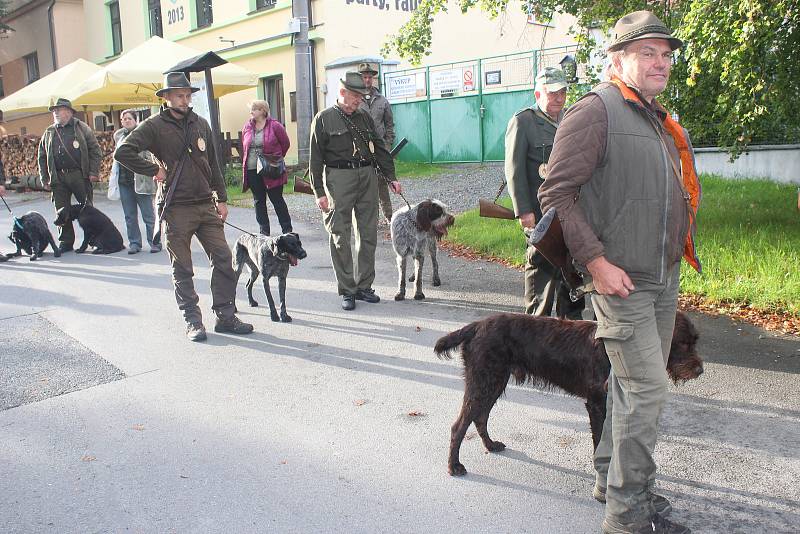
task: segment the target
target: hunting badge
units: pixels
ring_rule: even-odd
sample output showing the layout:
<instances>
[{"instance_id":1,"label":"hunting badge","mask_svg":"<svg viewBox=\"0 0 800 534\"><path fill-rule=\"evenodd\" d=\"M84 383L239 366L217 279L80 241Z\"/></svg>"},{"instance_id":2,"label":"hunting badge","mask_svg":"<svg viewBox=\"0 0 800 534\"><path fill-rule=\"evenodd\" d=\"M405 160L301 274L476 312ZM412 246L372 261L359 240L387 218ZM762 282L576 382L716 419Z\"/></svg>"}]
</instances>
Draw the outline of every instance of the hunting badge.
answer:
<instances>
[{"instance_id":1,"label":"hunting badge","mask_svg":"<svg viewBox=\"0 0 800 534\"><path fill-rule=\"evenodd\" d=\"M545 179L547 175L548 170L547 165L547 163L541 163L538 169L539 175L542 179Z\"/></svg>"},{"instance_id":2,"label":"hunting badge","mask_svg":"<svg viewBox=\"0 0 800 534\"><path fill-rule=\"evenodd\" d=\"M74 139L72 145L75 149L79 149L80 147L79 143L77 139Z\"/></svg>"},{"instance_id":3,"label":"hunting badge","mask_svg":"<svg viewBox=\"0 0 800 534\"><path fill-rule=\"evenodd\" d=\"M200 151L203 152L206 150L206 145L205 141L202 137L198 137L197 142L197 146Z\"/></svg>"}]
</instances>

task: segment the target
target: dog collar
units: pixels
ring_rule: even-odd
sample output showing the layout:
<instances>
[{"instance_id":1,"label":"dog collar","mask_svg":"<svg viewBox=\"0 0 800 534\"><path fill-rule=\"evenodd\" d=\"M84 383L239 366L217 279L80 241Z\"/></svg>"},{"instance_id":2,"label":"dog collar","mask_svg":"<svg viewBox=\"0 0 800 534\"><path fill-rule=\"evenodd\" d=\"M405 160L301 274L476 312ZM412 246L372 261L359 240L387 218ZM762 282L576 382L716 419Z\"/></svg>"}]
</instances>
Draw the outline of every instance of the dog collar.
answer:
<instances>
[{"instance_id":1,"label":"dog collar","mask_svg":"<svg viewBox=\"0 0 800 534\"><path fill-rule=\"evenodd\" d=\"M15 217L14 218L14 223L20 230L24 230L24 227L19 218Z\"/></svg>"}]
</instances>

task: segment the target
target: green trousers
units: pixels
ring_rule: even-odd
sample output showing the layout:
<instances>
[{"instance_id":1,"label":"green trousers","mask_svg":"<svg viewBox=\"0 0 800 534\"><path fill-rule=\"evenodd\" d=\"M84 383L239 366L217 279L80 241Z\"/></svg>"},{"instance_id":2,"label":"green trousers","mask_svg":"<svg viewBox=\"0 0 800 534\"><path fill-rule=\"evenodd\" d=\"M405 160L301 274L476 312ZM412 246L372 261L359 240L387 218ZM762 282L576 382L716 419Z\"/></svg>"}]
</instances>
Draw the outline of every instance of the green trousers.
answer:
<instances>
[{"instance_id":1,"label":"green trousers","mask_svg":"<svg viewBox=\"0 0 800 534\"><path fill-rule=\"evenodd\" d=\"M88 198L88 204L92 205L93 191L91 182L84 178L82 171L78 170L75 170L65 173L58 171L51 181L51 199L57 212L60 208L71 206L71 198L74 196L76 203L81 204ZM58 240L60 244L72 247L76 238L72 221L68 223L60 227L58 231Z\"/></svg>"},{"instance_id":2,"label":"green trousers","mask_svg":"<svg viewBox=\"0 0 800 534\"><path fill-rule=\"evenodd\" d=\"M336 276L339 295L354 295L358 289L370 289L375 277L375 252L377 244L377 225L378 203L377 174L372 166L355 169L338 169L326 167L324 181L325 188L329 201L329 211L323 215L323 221L329 234L329 244L332 263ZM355 234L355 246L357 261L354 265L350 239L352 229Z\"/></svg>"},{"instance_id":3,"label":"green trousers","mask_svg":"<svg viewBox=\"0 0 800 534\"><path fill-rule=\"evenodd\" d=\"M202 315L198 305L199 299L193 284L193 267L191 253L192 236L197 237L211 264L211 279L212 309L219 318L228 319L233 316L235 308L236 278L232 265L232 254L225 238L223 222L219 217L212 201L208 200L200 203L171 205L167 208L164 220L164 229L165 243L172 265L172 275L176 300L186 322L190 323L202 321Z\"/></svg>"},{"instance_id":4,"label":"green trousers","mask_svg":"<svg viewBox=\"0 0 800 534\"><path fill-rule=\"evenodd\" d=\"M594 295L592 301L598 324L596 337L603 339L612 367L608 382L607 414L600 441L594 455L597 485L607 488L605 515L607 522L624 530L626 526L646 521L654 512L646 494L654 486L656 467L653 454L657 438L658 421L667 396L669 381L666 368L674 327L679 285L679 264L675 264L668 273L666 283L662 285L647 284L634 280L635 290L625 299L616 296Z\"/></svg>"}]
</instances>

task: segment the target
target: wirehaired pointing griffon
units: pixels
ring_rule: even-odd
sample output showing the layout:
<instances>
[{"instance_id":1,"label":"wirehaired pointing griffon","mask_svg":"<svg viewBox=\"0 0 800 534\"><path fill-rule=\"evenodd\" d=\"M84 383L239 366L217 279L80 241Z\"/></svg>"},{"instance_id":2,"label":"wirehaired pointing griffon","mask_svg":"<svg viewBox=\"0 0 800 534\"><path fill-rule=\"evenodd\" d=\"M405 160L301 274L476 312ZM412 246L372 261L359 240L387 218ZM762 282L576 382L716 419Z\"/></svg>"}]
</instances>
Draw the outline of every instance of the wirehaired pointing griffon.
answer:
<instances>
[{"instance_id":1,"label":"wirehaired pointing griffon","mask_svg":"<svg viewBox=\"0 0 800 534\"><path fill-rule=\"evenodd\" d=\"M303 248L298 233L290 232L276 237L248 234L241 235L235 243L233 257L233 267L236 273L237 283L245 265L250 269L250 278L246 283L249 305L256 308L258 304L253 297L253 286L259 275L262 277L264 289L270 308L270 314L272 321L291 322L292 318L286 312L285 294L287 277L290 266L296 266L299 260L304 259L307 254ZM280 303L280 314L276 308L269 286L270 277L277 277Z\"/></svg>"},{"instance_id":2,"label":"wirehaired pointing griffon","mask_svg":"<svg viewBox=\"0 0 800 534\"><path fill-rule=\"evenodd\" d=\"M454 216L447 211L447 207L441 201L428 199L413 206L399 209L392 217L391 224L391 233L392 245L397 256L398 277L398 292L395 296L395 301L405 300L406 268L408 256L412 256L415 264L415 270L409 280L415 282L414 300L418 300L426 298L422 291L422 270L426 251L430 254L433 270L432 285L437 286L441 285L438 269L437 253L437 241L447 234L449 228L454 222Z\"/></svg>"},{"instance_id":3,"label":"wirehaired pointing griffon","mask_svg":"<svg viewBox=\"0 0 800 534\"><path fill-rule=\"evenodd\" d=\"M465 392L460 414L452 426L448 467L449 473L454 476L466 475L466 470L459 460L460 445L470 424L474 422L478 433L488 452L504 451L505 445L490 438L487 429L488 415L513 374L517 384L528 383L547 388L559 388L570 394L584 399L589 416L594 448L599 442L606 415L607 381L611 367L602 339L595 339L597 323L589 321L574 321L520 314L498 314L469 324L440 338L433 351L441 358L449 359L452 351L460 346L464 367ZM674 383L695 379L703 373L703 360L696 354L697 331L686 315L678 311L666 371Z\"/></svg>"}]
</instances>

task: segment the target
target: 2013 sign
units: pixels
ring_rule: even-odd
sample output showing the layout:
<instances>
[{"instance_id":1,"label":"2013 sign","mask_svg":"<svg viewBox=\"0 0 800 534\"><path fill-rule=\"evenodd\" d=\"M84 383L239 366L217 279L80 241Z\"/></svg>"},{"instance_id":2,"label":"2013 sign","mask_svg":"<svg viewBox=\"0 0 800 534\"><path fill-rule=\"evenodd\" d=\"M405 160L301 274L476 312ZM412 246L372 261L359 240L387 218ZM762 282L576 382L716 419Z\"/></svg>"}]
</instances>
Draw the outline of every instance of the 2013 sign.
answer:
<instances>
[{"instance_id":1,"label":"2013 sign","mask_svg":"<svg viewBox=\"0 0 800 534\"><path fill-rule=\"evenodd\" d=\"M167 9L168 21L168 25L170 25L184 20L184 6L180 6L173 9Z\"/></svg>"}]
</instances>

